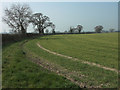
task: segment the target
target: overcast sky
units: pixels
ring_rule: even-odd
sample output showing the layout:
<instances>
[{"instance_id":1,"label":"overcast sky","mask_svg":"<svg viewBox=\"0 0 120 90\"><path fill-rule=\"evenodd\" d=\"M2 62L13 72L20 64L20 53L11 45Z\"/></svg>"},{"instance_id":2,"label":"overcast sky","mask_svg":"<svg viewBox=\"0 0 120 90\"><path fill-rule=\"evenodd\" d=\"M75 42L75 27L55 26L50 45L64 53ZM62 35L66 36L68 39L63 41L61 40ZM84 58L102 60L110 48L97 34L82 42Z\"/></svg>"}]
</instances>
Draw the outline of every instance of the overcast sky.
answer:
<instances>
[{"instance_id":1,"label":"overcast sky","mask_svg":"<svg viewBox=\"0 0 120 90\"><path fill-rule=\"evenodd\" d=\"M94 27L98 25L102 25L104 28L104 30L109 30L111 28L115 28L113 29L118 30L118 3L116 2L26 2L30 7L32 9L33 13L39 12L44 14L45 15L46 15L51 18L50 19L56 26L56 31L61 31L61 32L66 30L68 31L70 27L71 26L75 27L79 24L83 26L83 31L94 31ZM4 15L4 8L8 7L8 8L14 3L10 2L2 2L2 15ZM2 30L1 28L0 32L8 32L9 29L5 23L2 23ZM30 25L27 31L30 32L34 31L33 30L32 26ZM22 3L21 1L20 3Z\"/></svg>"}]
</instances>

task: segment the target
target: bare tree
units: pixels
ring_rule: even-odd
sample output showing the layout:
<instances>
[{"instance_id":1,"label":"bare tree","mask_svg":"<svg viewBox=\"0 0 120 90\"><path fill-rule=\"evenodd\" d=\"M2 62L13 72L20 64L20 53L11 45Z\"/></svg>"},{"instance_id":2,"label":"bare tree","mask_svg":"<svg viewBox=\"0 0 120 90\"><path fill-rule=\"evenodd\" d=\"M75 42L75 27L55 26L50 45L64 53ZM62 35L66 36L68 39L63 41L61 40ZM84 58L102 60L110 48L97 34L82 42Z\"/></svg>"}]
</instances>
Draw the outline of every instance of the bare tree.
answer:
<instances>
[{"instance_id":1,"label":"bare tree","mask_svg":"<svg viewBox=\"0 0 120 90\"><path fill-rule=\"evenodd\" d=\"M14 32L23 33L21 34L26 34L27 28L29 24L29 19L32 12L29 6L24 4L23 5L19 4L14 4L8 9L7 7L4 12L5 12L5 16L3 17L3 21L8 24L9 27L12 28L13 33Z\"/></svg>"},{"instance_id":2,"label":"bare tree","mask_svg":"<svg viewBox=\"0 0 120 90\"><path fill-rule=\"evenodd\" d=\"M52 33L55 34L55 26L56 25L52 24L51 23Z\"/></svg>"},{"instance_id":3,"label":"bare tree","mask_svg":"<svg viewBox=\"0 0 120 90\"><path fill-rule=\"evenodd\" d=\"M102 31L103 27L103 26L100 25L95 27L95 32L100 33Z\"/></svg>"},{"instance_id":4,"label":"bare tree","mask_svg":"<svg viewBox=\"0 0 120 90\"><path fill-rule=\"evenodd\" d=\"M39 31L39 34L44 34L44 30L48 27L53 25L52 21L51 23L49 17L47 16L45 16L41 13L36 13L32 15L30 21L33 25L35 30Z\"/></svg>"},{"instance_id":5,"label":"bare tree","mask_svg":"<svg viewBox=\"0 0 120 90\"><path fill-rule=\"evenodd\" d=\"M72 33L73 33L74 29L75 28L71 27L70 28L69 32Z\"/></svg>"},{"instance_id":6,"label":"bare tree","mask_svg":"<svg viewBox=\"0 0 120 90\"><path fill-rule=\"evenodd\" d=\"M114 32L116 30L112 28L108 30L111 32Z\"/></svg>"},{"instance_id":7,"label":"bare tree","mask_svg":"<svg viewBox=\"0 0 120 90\"><path fill-rule=\"evenodd\" d=\"M67 33L67 30L65 30L64 33Z\"/></svg>"},{"instance_id":8,"label":"bare tree","mask_svg":"<svg viewBox=\"0 0 120 90\"><path fill-rule=\"evenodd\" d=\"M80 33L83 28L83 26L81 25L77 25L78 32Z\"/></svg>"}]
</instances>

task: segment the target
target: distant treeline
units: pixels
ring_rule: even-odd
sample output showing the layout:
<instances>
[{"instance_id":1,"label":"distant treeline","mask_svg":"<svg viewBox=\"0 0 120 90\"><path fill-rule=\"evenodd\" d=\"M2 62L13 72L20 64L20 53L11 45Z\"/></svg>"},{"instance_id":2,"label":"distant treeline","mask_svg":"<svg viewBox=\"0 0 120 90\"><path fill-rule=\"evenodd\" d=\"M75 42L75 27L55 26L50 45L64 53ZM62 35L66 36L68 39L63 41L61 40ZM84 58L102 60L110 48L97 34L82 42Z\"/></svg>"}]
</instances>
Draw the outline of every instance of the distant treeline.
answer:
<instances>
[{"instance_id":1,"label":"distant treeline","mask_svg":"<svg viewBox=\"0 0 120 90\"><path fill-rule=\"evenodd\" d=\"M41 35L38 33L27 33L26 35L22 34L2 34L2 45L4 45L10 43L19 41L25 39L30 38L34 38L38 36L43 36L43 35L42 33ZM49 33L47 34L43 34L46 35L51 35L64 34L78 34L80 33L58 33L52 34L54 33ZM87 33L91 34L89 33L94 33L96 32L85 32L80 34L86 34L84 33L88 34Z\"/></svg>"},{"instance_id":2,"label":"distant treeline","mask_svg":"<svg viewBox=\"0 0 120 90\"><path fill-rule=\"evenodd\" d=\"M41 34L41 35L38 33L27 33L26 35L22 34L2 34L2 45L4 45L10 43L19 41L24 39L31 38L31 39L39 36L52 35L66 34L93 34L97 32L88 32L74 33L70 33L62 32L58 32L60 33L56 33L52 34L54 33ZM114 32L119 32L117 31L116 31Z\"/></svg>"}]
</instances>

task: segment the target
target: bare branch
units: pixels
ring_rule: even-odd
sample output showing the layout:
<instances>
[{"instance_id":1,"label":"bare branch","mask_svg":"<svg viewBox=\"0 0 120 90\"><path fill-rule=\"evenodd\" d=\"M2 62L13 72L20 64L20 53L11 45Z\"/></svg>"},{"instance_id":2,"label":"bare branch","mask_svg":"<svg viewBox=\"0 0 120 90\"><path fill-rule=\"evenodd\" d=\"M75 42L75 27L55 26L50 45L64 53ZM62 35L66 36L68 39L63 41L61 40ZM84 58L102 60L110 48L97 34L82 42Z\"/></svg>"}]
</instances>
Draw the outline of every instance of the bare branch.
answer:
<instances>
[{"instance_id":1,"label":"bare branch","mask_svg":"<svg viewBox=\"0 0 120 90\"><path fill-rule=\"evenodd\" d=\"M7 7L4 12L5 12L5 16L3 17L3 21L8 24L9 27L13 29L12 30L19 32L21 31L21 32L25 34L28 26L29 24L30 14L31 16L32 12L29 6L28 5L14 4L8 9Z\"/></svg>"},{"instance_id":2,"label":"bare branch","mask_svg":"<svg viewBox=\"0 0 120 90\"><path fill-rule=\"evenodd\" d=\"M32 18L31 16L29 23L30 21L33 25L34 29L40 31L38 32L44 34L44 30L48 27L51 27L52 29L52 22L50 22L50 20L48 16L45 16L41 13L36 13L32 15Z\"/></svg>"}]
</instances>

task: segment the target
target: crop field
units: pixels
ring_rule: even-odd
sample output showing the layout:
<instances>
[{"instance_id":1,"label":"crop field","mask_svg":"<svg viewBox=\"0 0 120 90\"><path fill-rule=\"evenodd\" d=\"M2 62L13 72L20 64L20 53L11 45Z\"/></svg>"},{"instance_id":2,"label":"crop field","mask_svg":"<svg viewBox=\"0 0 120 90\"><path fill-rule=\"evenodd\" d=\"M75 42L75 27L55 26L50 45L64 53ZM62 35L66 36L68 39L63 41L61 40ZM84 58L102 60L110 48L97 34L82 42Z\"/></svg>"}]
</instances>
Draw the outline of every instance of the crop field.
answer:
<instances>
[{"instance_id":1,"label":"crop field","mask_svg":"<svg viewBox=\"0 0 120 90\"><path fill-rule=\"evenodd\" d=\"M110 88L116 88L118 85L118 33L102 33L98 34L80 34L58 35L51 35L40 37L33 39L28 39L3 47L3 61L2 65L3 79L2 85L3 83L3 88L10 87L20 87L18 88L25 87L47 87L54 88L58 87L62 88L66 87L71 88L81 88L85 87L90 88L94 87L101 88L105 87Z\"/></svg>"}]
</instances>

